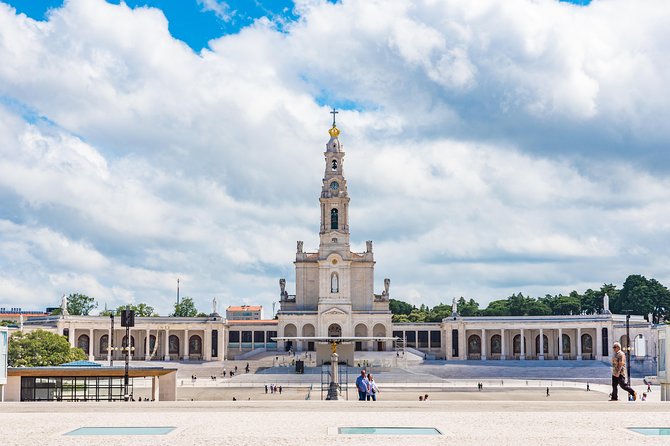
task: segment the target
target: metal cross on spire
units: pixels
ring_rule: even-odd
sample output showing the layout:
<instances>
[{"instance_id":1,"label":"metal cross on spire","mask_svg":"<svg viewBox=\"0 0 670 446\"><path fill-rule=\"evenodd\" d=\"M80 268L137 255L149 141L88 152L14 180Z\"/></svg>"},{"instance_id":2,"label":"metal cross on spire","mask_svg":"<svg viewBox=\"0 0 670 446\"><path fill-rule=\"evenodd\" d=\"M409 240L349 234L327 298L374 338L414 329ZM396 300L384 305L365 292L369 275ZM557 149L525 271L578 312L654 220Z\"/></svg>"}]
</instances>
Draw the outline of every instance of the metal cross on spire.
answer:
<instances>
[{"instance_id":1,"label":"metal cross on spire","mask_svg":"<svg viewBox=\"0 0 670 446\"><path fill-rule=\"evenodd\" d=\"M337 126L336 125L336 117L335 115L339 113L334 107L331 112L329 113L333 115L333 127Z\"/></svg>"}]
</instances>

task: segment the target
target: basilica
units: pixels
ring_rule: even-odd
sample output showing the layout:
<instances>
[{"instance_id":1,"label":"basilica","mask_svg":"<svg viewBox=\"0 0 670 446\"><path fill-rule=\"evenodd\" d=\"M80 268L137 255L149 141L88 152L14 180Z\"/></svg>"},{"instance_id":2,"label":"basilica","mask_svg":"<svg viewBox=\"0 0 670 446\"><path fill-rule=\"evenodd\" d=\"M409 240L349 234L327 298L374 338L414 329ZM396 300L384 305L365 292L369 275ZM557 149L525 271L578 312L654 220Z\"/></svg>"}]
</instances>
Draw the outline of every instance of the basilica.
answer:
<instances>
[{"instance_id":1,"label":"basilica","mask_svg":"<svg viewBox=\"0 0 670 446\"><path fill-rule=\"evenodd\" d=\"M245 359L266 351L312 352L318 348L311 340L282 341L277 338L306 337L371 337L388 338L380 341L368 340L355 342L354 351L409 351L426 359L459 360L607 360L613 342L629 343L633 360L653 367L658 347L658 334L654 326L642 317L611 314L606 303L604 313L595 315L490 317L461 317L454 306L451 316L435 323L393 323L389 309L390 279L375 282L374 272L375 262L372 241L368 241L364 252L352 252L350 242L349 209L350 202L344 168L345 154L334 119L324 151L324 170L319 196L319 246L316 252L305 252L302 241L297 242L295 261L295 294L288 294L285 278L279 280L280 308L275 319L237 318L231 313L225 317L219 316L215 303L209 317L158 317L136 318L128 339L125 328L112 326L109 317L60 315L30 318L20 325L23 330L47 329L66 336L72 345L80 347L94 360L111 360L122 357L121 347L131 345L133 359L167 361Z\"/></svg>"}]
</instances>

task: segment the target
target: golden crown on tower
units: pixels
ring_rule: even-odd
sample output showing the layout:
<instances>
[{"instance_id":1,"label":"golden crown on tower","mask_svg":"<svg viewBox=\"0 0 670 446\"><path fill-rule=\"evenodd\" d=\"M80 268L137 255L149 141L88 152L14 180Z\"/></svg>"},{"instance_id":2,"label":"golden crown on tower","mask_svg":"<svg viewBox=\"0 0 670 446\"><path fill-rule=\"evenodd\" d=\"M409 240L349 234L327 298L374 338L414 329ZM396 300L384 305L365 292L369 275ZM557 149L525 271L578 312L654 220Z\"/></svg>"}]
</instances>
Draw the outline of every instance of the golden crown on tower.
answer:
<instances>
[{"instance_id":1,"label":"golden crown on tower","mask_svg":"<svg viewBox=\"0 0 670 446\"><path fill-rule=\"evenodd\" d=\"M339 136L340 132L340 130L333 124L332 128L329 129L328 132L331 137L335 138Z\"/></svg>"}]
</instances>

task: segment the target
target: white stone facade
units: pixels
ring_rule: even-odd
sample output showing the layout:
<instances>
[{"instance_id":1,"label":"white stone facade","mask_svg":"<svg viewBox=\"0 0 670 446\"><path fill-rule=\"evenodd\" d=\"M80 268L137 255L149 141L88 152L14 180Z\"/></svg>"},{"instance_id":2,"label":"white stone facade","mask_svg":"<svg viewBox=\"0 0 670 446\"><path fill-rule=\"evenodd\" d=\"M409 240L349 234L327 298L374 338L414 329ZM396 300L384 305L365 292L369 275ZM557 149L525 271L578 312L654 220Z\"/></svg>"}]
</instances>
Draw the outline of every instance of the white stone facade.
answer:
<instances>
[{"instance_id":1,"label":"white stone facade","mask_svg":"<svg viewBox=\"0 0 670 446\"><path fill-rule=\"evenodd\" d=\"M380 295L374 295L374 256L371 241L366 242L366 252L352 252L350 246L349 219L349 198L343 170L344 154L339 138L339 131L334 125L329 131L330 139L326 145L325 158L325 170L320 198L320 244L317 252L304 252L302 242L298 242L295 264L296 276L296 295L290 295L281 289L278 332L280 337L307 336L390 336L392 329L388 289L390 281L386 280L386 290ZM388 350L393 347L387 343L364 342L355 346L360 350ZM280 349L315 350L313 343L301 342L297 345L280 343Z\"/></svg>"}]
</instances>

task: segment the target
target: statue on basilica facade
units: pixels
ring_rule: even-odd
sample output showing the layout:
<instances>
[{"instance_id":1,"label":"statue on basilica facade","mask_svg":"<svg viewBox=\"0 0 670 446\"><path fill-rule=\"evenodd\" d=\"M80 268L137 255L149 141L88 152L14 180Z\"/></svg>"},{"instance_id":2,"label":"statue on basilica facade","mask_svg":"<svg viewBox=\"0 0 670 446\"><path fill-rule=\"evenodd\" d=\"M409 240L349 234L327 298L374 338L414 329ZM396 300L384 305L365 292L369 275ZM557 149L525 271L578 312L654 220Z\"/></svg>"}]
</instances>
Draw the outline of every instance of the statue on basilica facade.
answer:
<instances>
[{"instance_id":1,"label":"statue on basilica facade","mask_svg":"<svg viewBox=\"0 0 670 446\"><path fill-rule=\"evenodd\" d=\"M607 293L606 292L603 298L603 314L611 314L611 312L609 308L609 297Z\"/></svg>"},{"instance_id":2,"label":"statue on basilica facade","mask_svg":"<svg viewBox=\"0 0 670 446\"><path fill-rule=\"evenodd\" d=\"M368 253L372 252L372 241L366 241L366 252Z\"/></svg>"},{"instance_id":3,"label":"statue on basilica facade","mask_svg":"<svg viewBox=\"0 0 670 446\"><path fill-rule=\"evenodd\" d=\"M217 315L218 313L218 303L216 297L214 297L212 301L212 315Z\"/></svg>"},{"instance_id":4,"label":"statue on basilica facade","mask_svg":"<svg viewBox=\"0 0 670 446\"><path fill-rule=\"evenodd\" d=\"M279 280L280 290L280 300L282 300L284 301L288 299L288 294L285 289L286 281L283 277Z\"/></svg>"},{"instance_id":5,"label":"statue on basilica facade","mask_svg":"<svg viewBox=\"0 0 670 446\"><path fill-rule=\"evenodd\" d=\"M68 308L67 310L68 302L67 295L63 294L61 302L61 307L60 305L62 315L69 315Z\"/></svg>"},{"instance_id":6,"label":"statue on basilica facade","mask_svg":"<svg viewBox=\"0 0 670 446\"><path fill-rule=\"evenodd\" d=\"M384 281L384 290L381 295L383 299L388 300L390 296L389 291L390 284L390 280L389 278L385 278Z\"/></svg>"},{"instance_id":7,"label":"statue on basilica facade","mask_svg":"<svg viewBox=\"0 0 670 446\"><path fill-rule=\"evenodd\" d=\"M452 300L452 316L456 316L458 315L456 299L455 296Z\"/></svg>"},{"instance_id":8,"label":"statue on basilica facade","mask_svg":"<svg viewBox=\"0 0 670 446\"><path fill-rule=\"evenodd\" d=\"M303 253L303 241L297 241L297 253Z\"/></svg>"}]
</instances>

